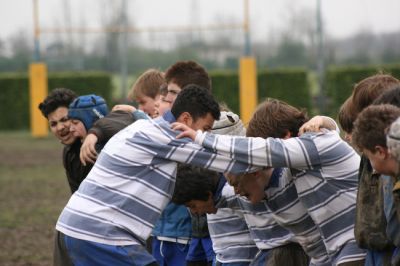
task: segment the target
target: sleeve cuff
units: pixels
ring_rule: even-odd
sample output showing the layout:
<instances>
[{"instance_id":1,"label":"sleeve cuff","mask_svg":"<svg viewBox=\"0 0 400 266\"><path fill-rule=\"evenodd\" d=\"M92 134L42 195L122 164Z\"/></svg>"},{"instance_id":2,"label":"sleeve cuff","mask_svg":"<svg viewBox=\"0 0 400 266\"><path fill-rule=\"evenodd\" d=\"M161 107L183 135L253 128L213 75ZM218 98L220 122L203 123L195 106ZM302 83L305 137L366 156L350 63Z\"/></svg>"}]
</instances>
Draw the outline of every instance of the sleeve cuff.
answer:
<instances>
[{"instance_id":1,"label":"sleeve cuff","mask_svg":"<svg viewBox=\"0 0 400 266\"><path fill-rule=\"evenodd\" d=\"M206 133L201 131L202 130L197 130L195 140L194 138L194 142L200 145L202 145L203 142L206 135Z\"/></svg>"}]
</instances>

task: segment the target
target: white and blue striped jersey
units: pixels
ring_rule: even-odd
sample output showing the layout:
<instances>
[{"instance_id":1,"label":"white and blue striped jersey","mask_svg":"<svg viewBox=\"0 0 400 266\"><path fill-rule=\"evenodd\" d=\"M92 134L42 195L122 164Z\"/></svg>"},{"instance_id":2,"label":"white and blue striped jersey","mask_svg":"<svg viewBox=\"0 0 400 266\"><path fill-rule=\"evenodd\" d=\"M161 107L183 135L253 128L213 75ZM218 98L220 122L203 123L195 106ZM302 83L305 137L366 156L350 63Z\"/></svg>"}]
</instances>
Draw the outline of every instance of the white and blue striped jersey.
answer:
<instances>
[{"instance_id":1,"label":"white and blue striped jersey","mask_svg":"<svg viewBox=\"0 0 400 266\"><path fill-rule=\"evenodd\" d=\"M217 261L224 263L246 262L250 263L254 258L259 250L250 236L250 233L242 213L233 209L225 208L219 208L216 214L207 214L208 229L212 240L214 253L215 252Z\"/></svg>"},{"instance_id":2,"label":"white and blue striped jersey","mask_svg":"<svg viewBox=\"0 0 400 266\"><path fill-rule=\"evenodd\" d=\"M273 217L271 212L263 201L256 204L253 204L245 198L237 195L235 195L233 187L227 184L222 191L222 196L216 207L221 208L219 207L230 208L242 212L244 218L247 224L251 237L259 249L263 250L267 250L282 246L296 241L292 233L278 224Z\"/></svg>"},{"instance_id":3,"label":"white and blue striped jersey","mask_svg":"<svg viewBox=\"0 0 400 266\"><path fill-rule=\"evenodd\" d=\"M286 139L266 138L249 138L213 135L209 133L203 133L199 131L196 137L196 142L219 153L250 165L289 168L300 201L307 211L318 228L332 261L337 261L337 256L346 245L350 245L352 254L343 254L343 260L353 260L362 259L365 255L364 251L354 247L354 234L355 206L358 181L357 177L360 158L352 148L340 138L336 131L325 131L318 133L307 133L299 137ZM280 221L285 224L285 218Z\"/></svg>"},{"instance_id":4,"label":"white and blue striped jersey","mask_svg":"<svg viewBox=\"0 0 400 266\"><path fill-rule=\"evenodd\" d=\"M176 139L177 132L170 129L170 122L174 121L172 113L166 113L163 117L153 120L139 120L122 130L110 139L100 154L90 173L81 184L77 192L73 194L60 216L55 229L71 237L111 245L121 245L144 244L164 208L171 199L175 184L177 162L192 164L220 172L231 171L239 173L251 170L247 164L236 162L228 157L219 155L208 151L193 143L188 139Z\"/></svg>"}]
</instances>

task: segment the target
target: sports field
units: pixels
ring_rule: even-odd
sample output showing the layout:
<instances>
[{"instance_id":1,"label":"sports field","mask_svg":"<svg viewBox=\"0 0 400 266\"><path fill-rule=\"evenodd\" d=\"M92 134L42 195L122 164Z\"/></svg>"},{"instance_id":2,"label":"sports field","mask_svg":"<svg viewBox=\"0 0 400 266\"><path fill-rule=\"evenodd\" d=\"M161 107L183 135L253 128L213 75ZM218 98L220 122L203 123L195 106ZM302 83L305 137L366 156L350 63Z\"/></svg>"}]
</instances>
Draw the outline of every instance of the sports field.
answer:
<instances>
[{"instance_id":1,"label":"sports field","mask_svg":"<svg viewBox=\"0 0 400 266\"><path fill-rule=\"evenodd\" d=\"M0 132L0 237L1 241L0 250L0 265L5 266L38 265L43 266L52 265L52 251L54 227L59 214L67 201L70 194L62 164L62 145L53 137L42 139L33 139L28 132Z\"/></svg>"}]
</instances>

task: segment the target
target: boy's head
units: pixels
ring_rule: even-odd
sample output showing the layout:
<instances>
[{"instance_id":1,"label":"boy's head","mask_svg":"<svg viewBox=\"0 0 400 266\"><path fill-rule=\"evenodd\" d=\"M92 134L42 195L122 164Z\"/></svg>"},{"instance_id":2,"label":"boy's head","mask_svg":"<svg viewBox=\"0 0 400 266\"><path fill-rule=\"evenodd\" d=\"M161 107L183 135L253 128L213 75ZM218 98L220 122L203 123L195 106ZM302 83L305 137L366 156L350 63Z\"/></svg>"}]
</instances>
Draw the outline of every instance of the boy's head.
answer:
<instances>
[{"instance_id":1,"label":"boy's head","mask_svg":"<svg viewBox=\"0 0 400 266\"><path fill-rule=\"evenodd\" d=\"M68 112L68 118L71 119L71 125L70 129L73 135L83 140L86 136L87 132L92 126L94 122L108 114L108 109L107 105L105 101L102 97L92 94L78 97L70 104Z\"/></svg>"},{"instance_id":2,"label":"boy's head","mask_svg":"<svg viewBox=\"0 0 400 266\"><path fill-rule=\"evenodd\" d=\"M274 99L267 99L258 106L249 123L246 135L249 137L260 137L264 138L271 137L277 138L294 137L298 135L299 128L308 120L306 113L282 101Z\"/></svg>"},{"instance_id":3,"label":"boy's head","mask_svg":"<svg viewBox=\"0 0 400 266\"><path fill-rule=\"evenodd\" d=\"M177 204L183 204L187 206L193 214L197 214L199 215L207 213L216 213L217 209L215 207L213 197L220 177L218 173L210 170L190 165L180 164L178 167L175 188L172 201Z\"/></svg>"},{"instance_id":4,"label":"boy's head","mask_svg":"<svg viewBox=\"0 0 400 266\"><path fill-rule=\"evenodd\" d=\"M230 185L234 187L235 193L245 197L254 204L259 202L265 198L265 189L268 185L270 183L271 177L274 171L274 168L265 168L252 173L247 173L239 175L235 175L228 173L224 174Z\"/></svg>"},{"instance_id":5,"label":"boy's head","mask_svg":"<svg viewBox=\"0 0 400 266\"><path fill-rule=\"evenodd\" d=\"M351 96L352 98L353 110L356 116L365 108L371 104L376 100L378 96L382 94L385 90L389 89L395 85L398 85L400 81L392 76L387 74L377 74L364 79L355 85Z\"/></svg>"},{"instance_id":6,"label":"boy's head","mask_svg":"<svg viewBox=\"0 0 400 266\"><path fill-rule=\"evenodd\" d=\"M166 83L165 82L164 76L163 72L159 71L155 69L150 69L140 75L134 84L128 96L130 99L134 100L139 104L138 108L149 115L149 116L153 117L155 113L155 103L158 99L160 86Z\"/></svg>"},{"instance_id":7,"label":"boy's head","mask_svg":"<svg viewBox=\"0 0 400 266\"><path fill-rule=\"evenodd\" d=\"M204 131L208 131L212 128L214 121L219 119L220 115L219 106L218 104L208 90L199 86L192 84L187 86L180 92L173 105L171 111L174 116L178 122L185 124L195 130L200 129Z\"/></svg>"},{"instance_id":8,"label":"boy's head","mask_svg":"<svg viewBox=\"0 0 400 266\"><path fill-rule=\"evenodd\" d=\"M168 86L168 93L166 97L167 100L173 103L180 92L183 88L190 84L194 84L209 90L211 92L211 80L208 74L204 68L199 64L193 61L178 61L167 69L165 73L165 79Z\"/></svg>"},{"instance_id":9,"label":"boy's head","mask_svg":"<svg viewBox=\"0 0 400 266\"><path fill-rule=\"evenodd\" d=\"M68 118L68 108L70 104L77 96L72 90L64 88L57 88L52 90L48 96L40 103L38 107L42 113L44 117L48 119L51 132L64 144L67 145L72 144L76 138L70 132L70 121Z\"/></svg>"},{"instance_id":10,"label":"boy's head","mask_svg":"<svg viewBox=\"0 0 400 266\"><path fill-rule=\"evenodd\" d=\"M346 101L342 106L344 108L348 111L342 110L348 113L343 114L346 118L343 122L340 118L339 121L340 125L347 134L351 135L353 129L353 125L355 120L360 112L365 108L370 105L385 91L399 84L400 84L399 80L390 75L384 74L377 74L362 80L354 86L352 94Z\"/></svg>"},{"instance_id":11,"label":"boy's head","mask_svg":"<svg viewBox=\"0 0 400 266\"><path fill-rule=\"evenodd\" d=\"M344 139L349 142L351 141L351 133L353 126L354 119L353 117L353 113L351 109L351 98L348 98L342 105L339 110L338 117L339 124L340 124L342 129L345 133Z\"/></svg>"},{"instance_id":12,"label":"boy's head","mask_svg":"<svg viewBox=\"0 0 400 266\"><path fill-rule=\"evenodd\" d=\"M397 170L397 165L395 160L389 153L386 144L386 132L388 128L400 115L400 109L392 105L386 104L380 105L373 105L366 108L360 113L355 122L352 137L352 144L356 147L369 159L373 168L379 173L389 175L394 175Z\"/></svg>"}]
</instances>

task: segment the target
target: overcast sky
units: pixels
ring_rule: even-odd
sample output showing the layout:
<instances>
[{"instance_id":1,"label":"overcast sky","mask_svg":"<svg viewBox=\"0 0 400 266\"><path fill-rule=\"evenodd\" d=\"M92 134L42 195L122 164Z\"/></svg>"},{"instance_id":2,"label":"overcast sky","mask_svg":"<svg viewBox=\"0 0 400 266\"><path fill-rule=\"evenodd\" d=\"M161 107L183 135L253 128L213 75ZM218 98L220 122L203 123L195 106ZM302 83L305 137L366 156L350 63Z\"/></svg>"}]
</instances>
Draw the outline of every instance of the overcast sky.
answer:
<instances>
[{"instance_id":1,"label":"overcast sky","mask_svg":"<svg viewBox=\"0 0 400 266\"><path fill-rule=\"evenodd\" d=\"M127 0L129 8L129 15L137 27L153 27L169 25L185 26L196 22L200 25L205 25L219 21L233 21L240 23L243 18L243 0ZM388 32L400 30L400 0L322 0L322 13L325 23L325 30L335 37L346 37L360 30L368 30L374 32ZM251 34L255 39L265 37L272 31L280 28L291 13L315 8L317 0L250 0L250 17ZM72 26L79 26L79 22L84 20L87 26L99 27L101 18L100 5L106 5L111 7L107 10L111 11L112 2L121 0L39 0L39 13L41 27L52 27L57 24L62 25L66 15L62 12L64 6L70 6ZM0 39L6 38L16 31L23 30L31 34L33 31L32 0L0 0ZM107 16L111 14L103 14Z\"/></svg>"}]
</instances>

